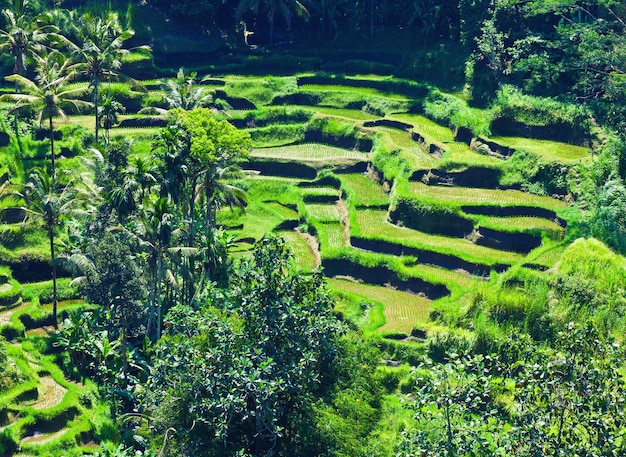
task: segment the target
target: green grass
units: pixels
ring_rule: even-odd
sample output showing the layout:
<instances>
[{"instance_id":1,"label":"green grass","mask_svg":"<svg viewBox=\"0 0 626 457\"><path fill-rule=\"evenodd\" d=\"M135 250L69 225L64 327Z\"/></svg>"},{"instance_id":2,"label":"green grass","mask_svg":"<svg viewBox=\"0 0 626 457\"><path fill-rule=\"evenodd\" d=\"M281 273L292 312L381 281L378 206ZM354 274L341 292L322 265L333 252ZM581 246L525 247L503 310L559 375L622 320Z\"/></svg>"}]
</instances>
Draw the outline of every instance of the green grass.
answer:
<instances>
[{"instance_id":1,"label":"green grass","mask_svg":"<svg viewBox=\"0 0 626 457\"><path fill-rule=\"evenodd\" d=\"M404 114L395 114L388 117L391 119L407 123L413 125L414 131L422 135L428 143L436 142L447 143L454 141L454 135L450 128L437 123L426 117L421 115L402 113Z\"/></svg>"},{"instance_id":2,"label":"green grass","mask_svg":"<svg viewBox=\"0 0 626 457\"><path fill-rule=\"evenodd\" d=\"M295 231L279 231L279 235L284 238L293 251L295 264L302 269L308 271L313 270L316 266L315 258L307 242L302 235Z\"/></svg>"},{"instance_id":3,"label":"green grass","mask_svg":"<svg viewBox=\"0 0 626 457\"><path fill-rule=\"evenodd\" d=\"M592 157L590 148L552 141L517 137L492 137L491 140L502 145L518 150L524 151L536 154L547 161L567 164L590 160Z\"/></svg>"},{"instance_id":4,"label":"green grass","mask_svg":"<svg viewBox=\"0 0 626 457\"><path fill-rule=\"evenodd\" d=\"M304 84L299 87L300 90L311 92L334 92L350 94L357 94L362 96L386 98L395 100L407 101L411 99L403 95L385 92L369 87L353 87L340 85Z\"/></svg>"},{"instance_id":5,"label":"green grass","mask_svg":"<svg viewBox=\"0 0 626 457\"><path fill-rule=\"evenodd\" d=\"M342 184L342 188L344 188L352 205L363 206L385 206L389 204L389 197L383 186L363 174L342 174L340 177Z\"/></svg>"},{"instance_id":6,"label":"green grass","mask_svg":"<svg viewBox=\"0 0 626 457\"><path fill-rule=\"evenodd\" d=\"M344 226L337 222L332 223L315 224L318 234L318 239L320 243L320 249L323 258L326 253L346 246L347 242L344 232Z\"/></svg>"},{"instance_id":7,"label":"green grass","mask_svg":"<svg viewBox=\"0 0 626 457\"><path fill-rule=\"evenodd\" d=\"M478 216L478 226L485 227L507 232L542 233L553 239L562 239L565 234L565 229L553 221L544 218L534 217L498 217Z\"/></svg>"},{"instance_id":8,"label":"green grass","mask_svg":"<svg viewBox=\"0 0 626 457\"><path fill-rule=\"evenodd\" d=\"M439 160L427 152L423 147L413 140L407 132L400 131L396 129L380 127L375 129L381 136L382 143L387 150L400 150L406 161L412 169L422 169L435 168L439 162Z\"/></svg>"},{"instance_id":9,"label":"green grass","mask_svg":"<svg viewBox=\"0 0 626 457\"><path fill-rule=\"evenodd\" d=\"M416 324L427 322L428 318L431 300L410 293L396 290L391 288L360 283L339 279L329 279L328 283L334 289L345 291L363 296L365 300L374 300L383 304L383 312L385 320L384 324L377 329L382 333L403 333L408 335Z\"/></svg>"},{"instance_id":10,"label":"green grass","mask_svg":"<svg viewBox=\"0 0 626 457\"><path fill-rule=\"evenodd\" d=\"M324 115L346 119L346 120L361 121L374 120L380 118L378 115L366 112L362 110L358 110L343 108L338 108L319 106L321 107L316 107L316 112Z\"/></svg>"},{"instance_id":11,"label":"green grass","mask_svg":"<svg viewBox=\"0 0 626 457\"><path fill-rule=\"evenodd\" d=\"M314 218L322 222L339 222L341 217L338 206L334 204L307 204L306 207L309 216Z\"/></svg>"},{"instance_id":12,"label":"green grass","mask_svg":"<svg viewBox=\"0 0 626 457\"><path fill-rule=\"evenodd\" d=\"M567 204L559 200L544 196L535 195L520 191L514 190L501 190L472 188L437 186L428 186L418 182L408 182L408 190L410 194L418 196L422 199L444 203L449 206L459 207L464 205L469 206L481 205L498 206L520 206L520 205L537 207L549 209L557 212L566 208Z\"/></svg>"},{"instance_id":13,"label":"green grass","mask_svg":"<svg viewBox=\"0 0 626 457\"><path fill-rule=\"evenodd\" d=\"M260 157L277 158L293 160L322 160L343 159L347 158L352 159L363 160L367 160L367 154L358 151L345 149L322 144L312 143L303 143L303 144L254 149L250 152L252 157Z\"/></svg>"},{"instance_id":14,"label":"green grass","mask_svg":"<svg viewBox=\"0 0 626 457\"><path fill-rule=\"evenodd\" d=\"M387 211L376 209L357 209L351 216L351 233L367 238L382 238L400 244L457 256L468 261L489 265L499 263L511 264L524 259L521 254L510 252L505 252L475 244L463 238L456 238L424 233L408 228L398 226L387 222Z\"/></svg>"}]
</instances>

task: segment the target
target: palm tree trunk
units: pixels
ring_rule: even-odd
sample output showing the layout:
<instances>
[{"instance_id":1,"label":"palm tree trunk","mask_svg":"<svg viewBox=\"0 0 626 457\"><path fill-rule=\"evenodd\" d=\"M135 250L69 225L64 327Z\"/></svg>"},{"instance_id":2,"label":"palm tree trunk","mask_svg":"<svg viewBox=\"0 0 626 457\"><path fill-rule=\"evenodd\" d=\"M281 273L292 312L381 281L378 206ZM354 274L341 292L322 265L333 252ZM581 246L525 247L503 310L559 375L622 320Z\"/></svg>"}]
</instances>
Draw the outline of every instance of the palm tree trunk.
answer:
<instances>
[{"instance_id":1,"label":"palm tree trunk","mask_svg":"<svg viewBox=\"0 0 626 457\"><path fill-rule=\"evenodd\" d=\"M95 117L95 142L98 143L99 133L99 119L98 98L98 88L99 82L96 78L96 80L94 80L94 95Z\"/></svg>"},{"instance_id":2,"label":"palm tree trunk","mask_svg":"<svg viewBox=\"0 0 626 457\"><path fill-rule=\"evenodd\" d=\"M52 277L53 281L53 322L55 329L58 328L57 315L57 278L55 257L54 238L53 226L48 226L48 232L49 240L51 255Z\"/></svg>"},{"instance_id":3,"label":"palm tree trunk","mask_svg":"<svg viewBox=\"0 0 626 457\"><path fill-rule=\"evenodd\" d=\"M53 187L56 183L56 172L55 161L54 142L53 119L51 115L49 115L49 131L50 135L51 155L51 172Z\"/></svg>"}]
</instances>

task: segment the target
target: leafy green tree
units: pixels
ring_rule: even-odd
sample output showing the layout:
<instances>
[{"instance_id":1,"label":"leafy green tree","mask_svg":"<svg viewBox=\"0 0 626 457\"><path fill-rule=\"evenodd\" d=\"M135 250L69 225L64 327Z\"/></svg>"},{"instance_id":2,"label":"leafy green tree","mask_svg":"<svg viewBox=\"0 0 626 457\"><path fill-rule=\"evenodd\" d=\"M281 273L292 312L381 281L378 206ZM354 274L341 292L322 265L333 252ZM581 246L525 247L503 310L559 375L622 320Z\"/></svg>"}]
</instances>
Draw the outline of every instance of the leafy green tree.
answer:
<instances>
[{"instance_id":1,"label":"leafy green tree","mask_svg":"<svg viewBox=\"0 0 626 457\"><path fill-rule=\"evenodd\" d=\"M297 431L290 429L291 419L298 417L311 406L312 399L328 384L327 375L336 355L341 328L331 313L332 303L319 274L309 277L293 275L290 271L290 255L283 240L272 238L263 240L255 250L254 259L243 263L232 281L232 292L208 292L208 304L196 310L185 306L173 307L166 319L166 333L157 346L151 375L143 394L146 411L154 420L153 426L162 433L169 429L177 430L168 447L174 453L209 453L213 455L228 455L240 451L259 456L270 455L282 448L284 441L297 439Z\"/></svg>"},{"instance_id":2,"label":"leafy green tree","mask_svg":"<svg viewBox=\"0 0 626 457\"><path fill-rule=\"evenodd\" d=\"M626 401L626 385L618 369L624 361L623 351L614 342L602 340L591 325L578 326L573 323L557 337L554 348L537 346L529 339L513 335L500 344L498 356L462 358L451 354L451 362L443 365L424 365L415 374L415 406L420 427L406 433L399 455L449 456L552 455L575 455L614 456L624 452L624 444L621 439Z\"/></svg>"},{"instance_id":3,"label":"leafy green tree","mask_svg":"<svg viewBox=\"0 0 626 457\"><path fill-rule=\"evenodd\" d=\"M163 191L171 196L173 202L178 205L182 216L187 224L187 241L185 246L190 249L195 247L196 233L196 204L201 203L205 206L199 211L205 215L204 227L214 227L215 210L224 198L230 203L239 204L244 202L242 193L232 186L222 184L220 179L236 174L242 161L246 160L251 143L249 134L234 127L226 121L217 120L212 112L204 107L190 111L179 109L171 110L168 128L162 129L156 145L162 162ZM193 281L185 280L184 293L185 303L189 303L195 294ZM196 274L195 257L191 252L187 252L188 272L192 277Z\"/></svg>"},{"instance_id":4,"label":"leafy green tree","mask_svg":"<svg viewBox=\"0 0 626 457\"><path fill-rule=\"evenodd\" d=\"M140 272L137 262L128 245L118 234L108 233L100 240L90 245L85 255L90 261L90 267L85 272L84 278L81 284L81 288L89 302L103 307L107 322L107 330L112 340L119 340L119 354L122 361L122 377L127 378L129 370L127 355L129 347L129 339L135 339L145 335L145 308L143 302L146 295L144 286L140 279Z\"/></svg>"}]
</instances>

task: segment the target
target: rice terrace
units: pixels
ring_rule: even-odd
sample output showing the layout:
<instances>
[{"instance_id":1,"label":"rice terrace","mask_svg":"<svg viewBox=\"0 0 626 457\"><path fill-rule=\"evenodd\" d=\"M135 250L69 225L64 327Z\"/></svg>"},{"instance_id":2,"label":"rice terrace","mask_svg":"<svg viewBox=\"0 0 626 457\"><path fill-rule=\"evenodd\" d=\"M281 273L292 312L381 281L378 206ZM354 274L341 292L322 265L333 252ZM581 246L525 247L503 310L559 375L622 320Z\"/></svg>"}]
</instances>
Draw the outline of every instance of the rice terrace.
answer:
<instances>
[{"instance_id":1,"label":"rice terrace","mask_svg":"<svg viewBox=\"0 0 626 457\"><path fill-rule=\"evenodd\" d=\"M1 2L0 39L0 400L0 455L9 457L324 456L336 457L625 455L626 360L623 346L626 323L626 7L611 1L430 1L144 1L19 0Z\"/></svg>"}]
</instances>

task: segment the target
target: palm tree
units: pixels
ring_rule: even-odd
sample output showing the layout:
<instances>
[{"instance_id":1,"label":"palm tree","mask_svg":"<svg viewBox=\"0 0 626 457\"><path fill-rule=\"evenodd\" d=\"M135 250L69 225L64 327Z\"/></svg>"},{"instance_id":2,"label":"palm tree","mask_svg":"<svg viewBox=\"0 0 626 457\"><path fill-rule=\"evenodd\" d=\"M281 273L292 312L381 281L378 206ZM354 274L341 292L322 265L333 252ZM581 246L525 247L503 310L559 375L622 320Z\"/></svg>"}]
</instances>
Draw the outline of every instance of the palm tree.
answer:
<instances>
[{"instance_id":1,"label":"palm tree","mask_svg":"<svg viewBox=\"0 0 626 457\"><path fill-rule=\"evenodd\" d=\"M329 37L332 30L337 30L338 26L336 19L340 13L342 8L347 4L347 0L315 0L314 6L317 14L319 14L320 24L320 35L322 39L327 38L327 33Z\"/></svg>"},{"instance_id":2,"label":"palm tree","mask_svg":"<svg viewBox=\"0 0 626 457\"><path fill-rule=\"evenodd\" d=\"M195 71L187 75L182 67L177 72L176 78L170 79L164 82L163 88L166 92L165 99L171 109L178 108L189 110L201 107L211 100L211 95L206 93L204 87L194 87L197 74Z\"/></svg>"},{"instance_id":3,"label":"palm tree","mask_svg":"<svg viewBox=\"0 0 626 457\"><path fill-rule=\"evenodd\" d=\"M100 112L100 121L105 130L106 143L109 143L110 139L110 131L111 127L119 122L118 115L126 111L125 110L124 106L110 96L106 96L103 100L101 105L97 108Z\"/></svg>"},{"instance_id":4,"label":"palm tree","mask_svg":"<svg viewBox=\"0 0 626 457\"><path fill-rule=\"evenodd\" d=\"M134 36L134 30L123 30L116 14L111 13L105 18L96 18L88 14L81 17L79 29L83 46L72 46L77 63L71 67L86 77L93 91L93 101L95 108L95 141L98 142L100 122L99 97L99 88L102 82L120 76L119 71L122 65L121 58L130 51L122 48L124 42Z\"/></svg>"},{"instance_id":5,"label":"palm tree","mask_svg":"<svg viewBox=\"0 0 626 457\"><path fill-rule=\"evenodd\" d=\"M13 73L24 76L29 57L39 54L47 48L50 41L56 40L61 41L61 36L57 33L58 29L53 25L51 16L47 14L42 14L34 16L31 13L28 0L14 0L13 9L4 9L2 13L5 21L5 29L0 30L0 53L7 53L12 55L14 63Z\"/></svg>"},{"instance_id":6,"label":"palm tree","mask_svg":"<svg viewBox=\"0 0 626 457\"><path fill-rule=\"evenodd\" d=\"M25 90L25 93L7 94L0 97L0 101L13 101L17 103L13 109L17 112L22 111L35 111L37 115L37 120L40 126L47 119L48 124L51 152L51 179L56 180L53 122L53 117L60 117L63 121L67 121L66 107L70 107L75 111L79 111L83 108L90 106L90 103L76 98L84 92L84 88L67 88L66 84L71 76L69 69L68 62L60 52L54 52L38 59L39 74L35 82L24 76L17 74L6 77L6 80L14 82Z\"/></svg>"},{"instance_id":7,"label":"palm tree","mask_svg":"<svg viewBox=\"0 0 626 457\"><path fill-rule=\"evenodd\" d=\"M311 0L241 0L236 10L236 15L239 21L243 14L248 11L252 11L257 16L260 11L264 11L267 15L270 27L270 43L273 44L274 40L274 29L275 17L277 14L281 15L289 30L291 27L291 21L293 13L303 16L308 19L310 14L307 8L311 6Z\"/></svg>"},{"instance_id":8,"label":"palm tree","mask_svg":"<svg viewBox=\"0 0 626 457\"><path fill-rule=\"evenodd\" d=\"M43 221L48 237L51 260L53 287L53 320L55 328L57 328L57 308L58 304L57 295L57 266L55 246L55 232L60 226L63 217L67 215L78 202L77 198L78 194L77 189L70 183L57 193L55 182L45 169L36 168L32 172L28 182L25 186L23 192L19 194L26 204L21 208L32 218Z\"/></svg>"}]
</instances>

